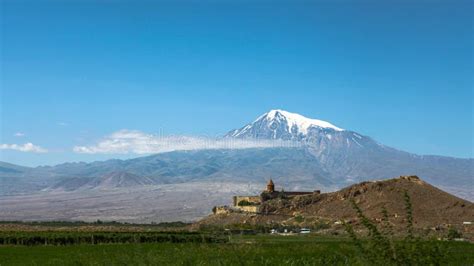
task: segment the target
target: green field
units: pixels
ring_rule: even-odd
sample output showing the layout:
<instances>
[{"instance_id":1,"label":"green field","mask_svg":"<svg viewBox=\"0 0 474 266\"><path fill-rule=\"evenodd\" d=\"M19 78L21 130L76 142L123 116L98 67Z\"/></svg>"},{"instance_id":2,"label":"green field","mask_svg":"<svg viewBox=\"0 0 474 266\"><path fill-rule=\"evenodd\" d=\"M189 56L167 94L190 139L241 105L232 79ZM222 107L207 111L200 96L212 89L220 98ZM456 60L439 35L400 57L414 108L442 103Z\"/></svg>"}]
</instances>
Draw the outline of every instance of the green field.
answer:
<instances>
[{"instance_id":1,"label":"green field","mask_svg":"<svg viewBox=\"0 0 474 266\"><path fill-rule=\"evenodd\" d=\"M47 245L31 246L0 246L0 265L141 265L365 265L369 263L359 251L351 240L343 238L332 238L317 236L284 236L259 235L255 236L232 236L229 243L168 243L90 244L85 244L54 246ZM436 246L446 255L438 261L440 265L474 265L474 245L466 242L441 242L423 242L423 245Z\"/></svg>"}]
</instances>

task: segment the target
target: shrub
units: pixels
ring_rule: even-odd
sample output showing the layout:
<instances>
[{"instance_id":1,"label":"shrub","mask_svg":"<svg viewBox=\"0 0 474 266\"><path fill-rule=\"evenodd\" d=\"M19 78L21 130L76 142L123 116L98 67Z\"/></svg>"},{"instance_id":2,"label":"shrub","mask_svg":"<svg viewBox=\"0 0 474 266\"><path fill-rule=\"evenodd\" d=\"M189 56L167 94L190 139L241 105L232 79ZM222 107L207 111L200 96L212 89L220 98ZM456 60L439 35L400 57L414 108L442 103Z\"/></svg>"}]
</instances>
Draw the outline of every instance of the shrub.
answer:
<instances>
[{"instance_id":1,"label":"shrub","mask_svg":"<svg viewBox=\"0 0 474 266\"><path fill-rule=\"evenodd\" d=\"M447 235L448 240L453 240L457 238L461 238L462 237L462 233L461 233L454 227L450 227L448 231L448 237Z\"/></svg>"},{"instance_id":2,"label":"shrub","mask_svg":"<svg viewBox=\"0 0 474 266\"><path fill-rule=\"evenodd\" d=\"M316 230L320 230L329 229L331 227L329 223L327 222L322 221L318 221L318 222L314 224L313 228Z\"/></svg>"},{"instance_id":3,"label":"shrub","mask_svg":"<svg viewBox=\"0 0 474 266\"><path fill-rule=\"evenodd\" d=\"M294 218L294 220L298 223L300 223L304 221L304 217L300 215L296 215Z\"/></svg>"},{"instance_id":4,"label":"shrub","mask_svg":"<svg viewBox=\"0 0 474 266\"><path fill-rule=\"evenodd\" d=\"M350 224L345 224L346 230L358 250L358 255L359 259L363 265L438 265L450 262L446 259L448 253L439 242L429 241L422 241L420 238L413 235L413 217L411 200L406 190L404 196L407 226L406 224L406 238L398 240L393 237L393 232L391 227L387 210L382 207L383 223L383 227L381 231L363 212L353 199L350 201L361 223L369 231L369 238L365 240L359 238Z\"/></svg>"},{"instance_id":5,"label":"shrub","mask_svg":"<svg viewBox=\"0 0 474 266\"><path fill-rule=\"evenodd\" d=\"M254 202L250 202L246 200L243 200L238 202L238 206L254 206L258 204Z\"/></svg>"}]
</instances>

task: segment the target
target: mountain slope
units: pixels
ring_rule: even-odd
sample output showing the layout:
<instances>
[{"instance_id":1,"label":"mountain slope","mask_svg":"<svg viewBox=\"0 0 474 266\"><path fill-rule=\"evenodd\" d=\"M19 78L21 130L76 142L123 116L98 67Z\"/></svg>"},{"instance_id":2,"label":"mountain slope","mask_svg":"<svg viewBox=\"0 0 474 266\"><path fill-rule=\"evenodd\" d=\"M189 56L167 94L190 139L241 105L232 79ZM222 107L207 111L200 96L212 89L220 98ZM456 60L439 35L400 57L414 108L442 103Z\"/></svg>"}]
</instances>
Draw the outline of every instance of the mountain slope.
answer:
<instances>
[{"instance_id":1,"label":"mountain slope","mask_svg":"<svg viewBox=\"0 0 474 266\"><path fill-rule=\"evenodd\" d=\"M352 131L342 129L324 121L304 117L300 115L281 110L271 110L240 129L231 131L225 135L229 138L272 140L287 140L298 141L312 154L331 180L337 183L364 181L382 177L387 178L391 176L416 174L435 184L449 186L453 185L458 186L469 185L474 186L472 181L474 177L474 159L461 159L438 156L421 156L397 150L381 144L369 137Z\"/></svg>"},{"instance_id":2,"label":"mountain slope","mask_svg":"<svg viewBox=\"0 0 474 266\"><path fill-rule=\"evenodd\" d=\"M273 178L286 187L291 188L298 188L302 186L335 188L336 184L328 178L329 174L324 171L308 150L301 148L288 149L284 148L256 148L258 149L234 150L217 150L181 151L158 154L129 160L112 160L90 163L74 163L64 164L53 167L48 167L48 175L55 176L52 182L43 188L62 189L68 191L88 187L92 188L98 186L111 188L116 187L117 181L103 183L104 177L112 173L126 173L121 183L126 184L126 180L131 179L130 186L144 184L171 184L209 180L220 181L264 183L266 179ZM46 171L45 167L37 170Z\"/></svg>"},{"instance_id":3,"label":"mountain slope","mask_svg":"<svg viewBox=\"0 0 474 266\"><path fill-rule=\"evenodd\" d=\"M49 189L56 190L72 191L80 189L105 189L122 188L126 188L140 186L153 185L157 183L149 178L136 175L127 172L121 171L123 172L118 171L116 172L111 172L101 176L97 177L84 177L86 176L60 179L57 183L53 184Z\"/></svg>"},{"instance_id":4,"label":"mountain slope","mask_svg":"<svg viewBox=\"0 0 474 266\"><path fill-rule=\"evenodd\" d=\"M229 132L225 138L276 140L286 140L298 143L297 147L267 148L259 148L236 150L207 150L170 152L126 160L111 160L88 163L66 163L55 166L31 168L21 167L8 164L0 164L0 195L7 195L32 192L44 189L62 189L68 191L87 188L112 188L116 187L181 183L205 180L262 183L271 177L286 189L315 189L332 190L357 182L403 175L417 175L437 186L449 187L450 191L455 192L457 188L474 190L474 160L435 156L421 156L397 150L378 143L369 137L349 130L342 129L328 122L308 118L281 110L272 110L240 129ZM111 173L123 173L123 177L103 178ZM474 198L473 192L468 198Z\"/></svg>"},{"instance_id":5,"label":"mountain slope","mask_svg":"<svg viewBox=\"0 0 474 266\"><path fill-rule=\"evenodd\" d=\"M16 174L20 174L25 172L29 170L31 168L16 165L4 162L0 162L0 176L7 175Z\"/></svg>"}]
</instances>

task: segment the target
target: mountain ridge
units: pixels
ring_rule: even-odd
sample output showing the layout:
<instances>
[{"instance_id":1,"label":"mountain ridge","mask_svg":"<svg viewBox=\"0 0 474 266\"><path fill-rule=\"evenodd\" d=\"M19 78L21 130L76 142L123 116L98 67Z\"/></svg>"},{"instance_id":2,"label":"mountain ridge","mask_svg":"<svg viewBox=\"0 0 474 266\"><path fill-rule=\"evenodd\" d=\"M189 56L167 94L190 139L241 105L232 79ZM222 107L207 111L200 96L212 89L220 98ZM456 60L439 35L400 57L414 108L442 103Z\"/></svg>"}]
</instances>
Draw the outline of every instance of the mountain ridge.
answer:
<instances>
[{"instance_id":1,"label":"mountain ridge","mask_svg":"<svg viewBox=\"0 0 474 266\"><path fill-rule=\"evenodd\" d=\"M0 195L10 195L62 189L68 191L88 188L112 189L125 186L155 185L193 182L199 180L203 181L262 182L271 177L289 189L310 189L319 188L333 190L357 182L403 175L417 175L437 186L450 187L455 194L458 187L464 191L466 187L474 187L472 180L474 173L474 160L432 155L417 155L386 146L362 134L337 127L326 121L308 118L278 109L265 113L252 122L241 128L241 133L234 137L236 130L230 131L223 138L267 140L287 140L302 143L296 147L277 147L261 148L176 151L156 154L124 160L112 159L104 161L68 163L32 168L17 166L5 163L0 164ZM125 173L122 178L116 176L105 182L103 178L113 173ZM130 183L125 180L128 175Z\"/></svg>"}]
</instances>

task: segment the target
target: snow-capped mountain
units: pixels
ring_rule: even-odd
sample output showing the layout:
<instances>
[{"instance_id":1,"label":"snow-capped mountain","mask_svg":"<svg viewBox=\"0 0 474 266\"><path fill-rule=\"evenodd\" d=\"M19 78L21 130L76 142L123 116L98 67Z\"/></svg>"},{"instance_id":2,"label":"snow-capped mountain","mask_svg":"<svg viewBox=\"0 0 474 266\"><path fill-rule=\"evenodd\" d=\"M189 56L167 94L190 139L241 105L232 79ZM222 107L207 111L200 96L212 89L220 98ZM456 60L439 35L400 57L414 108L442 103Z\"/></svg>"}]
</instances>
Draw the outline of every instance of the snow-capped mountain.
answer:
<instances>
[{"instance_id":1,"label":"snow-capped mountain","mask_svg":"<svg viewBox=\"0 0 474 266\"><path fill-rule=\"evenodd\" d=\"M330 134L344 131L344 130L326 121L315 119L311 119L295 113L276 109L278 110L272 110L262 115L251 123L239 129L234 130L225 135L226 137L241 138L266 139L297 140L302 140L315 133L322 133Z\"/></svg>"},{"instance_id":2,"label":"snow-capped mountain","mask_svg":"<svg viewBox=\"0 0 474 266\"><path fill-rule=\"evenodd\" d=\"M469 175L469 163L472 167L472 160L452 159L447 157L427 156L422 156L398 150L379 143L371 138L362 134L338 127L329 122L305 117L301 115L282 110L271 110L250 123L239 129L231 131L225 135L230 138L298 141L304 149L314 156L315 162L319 164L327 177L338 182L349 182L407 174L417 174L440 184L447 184L455 180L466 180ZM456 168L451 167L455 160L463 165ZM457 177L449 180L445 176Z\"/></svg>"},{"instance_id":3,"label":"snow-capped mountain","mask_svg":"<svg viewBox=\"0 0 474 266\"><path fill-rule=\"evenodd\" d=\"M158 154L126 160L111 160L88 163L67 163L55 166L28 168L0 162L0 212L10 209L21 209L24 216L9 216L4 218L29 217L37 210L20 196L38 193L30 199L44 206L50 206L50 195L57 197L59 203L68 200L67 204L44 209L35 216L45 219L78 219L75 212L65 215L70 209L87 207L81 214L80 219L88 216L93 220L102 219L89 207L89 203L109 210L113 217L118 217L125 203L133 203L133 214L127 216L142 222L144 215L150 215L150 199L142 195L150 195L154 206L166 206L158 216L172 221L189 214L188 210L182 212L182 204L203 209L198 215L205 215L212 206L223 204L231 195L256 192L248 190L234 190L238 187L263 186L270 177L282 188L290 190L310 190L315 189L330 190L363 181L388 178L404 175L417 175L429 182L467 199L474 199L473 187L474 159L465 159L437 156L416 155L385 146L368 137L321 120L313 119L281 110L272 110L241 128L227 133L226 138L276 140L287 140L299 144L264 148L179 151ZM114 199L113 203L102 200L105 192ZM17 201L1 201L5 197L20 197ZM167 197L165 192L168 186L172 187L172 196ZM77 204L77 194L86 200ZM142 191L138 198L131 190ZM177 202L180 206L169 207L171 202ZM170 208L179 216L170 216ZM92 198L87 202L87 195Z\"/></svg>"},{"instance_id":4,"label":"snow-capped mountain","mask_svg":"<svg viewBox=\"0 0 474 266\"><path fill-rule=\"evenodd\" d=\"M314 152L321 153L328 149L343 148L356 148L356 149L373 147L374 148L382 148L384 147L368 137L352 131L343 129L323 120L313 119L302 116L302 115L282 110L272 110L257 118L256 120L239 129L231 131L224 136L228 138L251 139L280 140L297 141L313 148Z\"/></svg>"}]
</instances>

